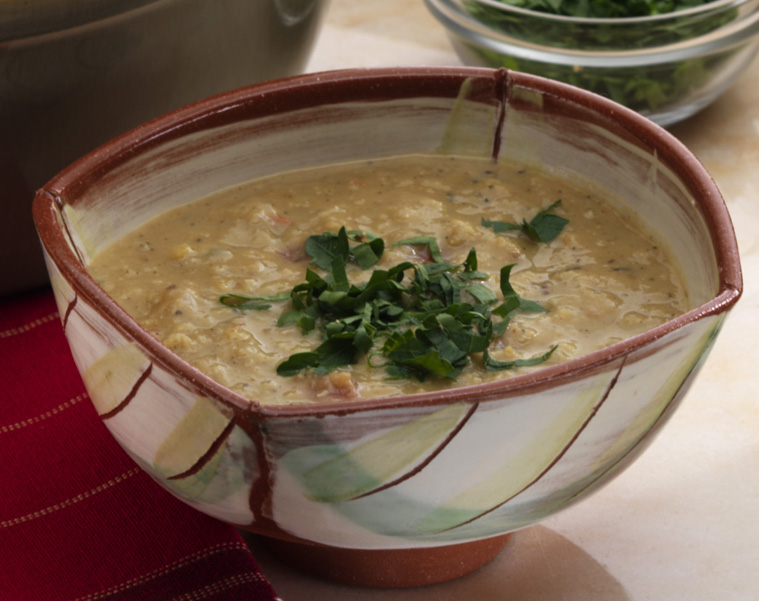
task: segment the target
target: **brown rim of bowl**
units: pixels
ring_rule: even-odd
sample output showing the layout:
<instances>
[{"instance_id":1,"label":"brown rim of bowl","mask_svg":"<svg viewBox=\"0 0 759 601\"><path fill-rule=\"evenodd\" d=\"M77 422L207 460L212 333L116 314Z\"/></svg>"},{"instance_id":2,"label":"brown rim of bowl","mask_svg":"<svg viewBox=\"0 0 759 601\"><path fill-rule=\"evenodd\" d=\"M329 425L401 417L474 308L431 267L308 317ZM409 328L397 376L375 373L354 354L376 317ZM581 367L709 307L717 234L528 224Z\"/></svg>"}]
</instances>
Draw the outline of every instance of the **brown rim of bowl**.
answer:
<instances>
[{"instance_id":1,"label":"brown rim of bowl","mask_svg":"<svg viewBox=\"0 0 759 601\"><path fill-rule=\"evenodd\" d=\"M718 188L704 167L683 144L665 130L644 117L605 98L565 84L522 73L471 67L405 67L401 68L354 69L316 73L256 84L193 103L142 125L110 141L69 166L37 192L33 206L34 218L43 246L79 297L98 308L118 330L138 343L152 359L195 386L202 393L260 418L339 415L391 407L483 401L514 395L530 387L538 390L559 381L571 381L592 370L609 364L679 328L704 317L725 312L737 302L742 292L742 277L738 250L730 217ZM456 97L465 78L478 78L499 96L490 98L495 102L507 97L514 85L544 94L543 110L572 114L578 106L591 110L586 114L601 124L618 124L629 138L656 146L659 160L678 174L691 192L702 200L699 207L710 228L719 271L719 292L709 301L659 326L593 353L530 373L487 383L418 394L300 405L261 405L229 390L175 355L143 329L97 284L68 245L55 216L56 207L63 206L65 196L76 195L108 171L149 148L205 127L232 123L252 114L253 118L336 102L371 101L402 97Z\"/></svg>"}]
</instances>

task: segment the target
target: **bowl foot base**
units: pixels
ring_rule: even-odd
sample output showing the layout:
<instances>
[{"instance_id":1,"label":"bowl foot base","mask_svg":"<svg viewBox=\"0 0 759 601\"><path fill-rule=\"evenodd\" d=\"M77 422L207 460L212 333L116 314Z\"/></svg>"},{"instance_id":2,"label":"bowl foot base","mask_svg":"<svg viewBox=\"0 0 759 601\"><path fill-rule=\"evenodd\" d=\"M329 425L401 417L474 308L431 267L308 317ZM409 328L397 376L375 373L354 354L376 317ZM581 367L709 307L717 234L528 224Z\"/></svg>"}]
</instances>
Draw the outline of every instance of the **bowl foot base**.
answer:
<instances>
[{"instance_id":1,"label":"bowl foot base","mask_svg":"<svg viewBox=\"0 0 759 601\"><path fill-rule=\"evenodd\" d=\"M421 586L448 581L465 575L481 567L496 557L510 539L511 533L487 539L438 547L414 549L393 549L373 550L351 549L291 542L275 539L266 539L265 543L277 558L299 570L317 577L342 584L367 587L392 588Z\"/></svg>"}]
</instances>

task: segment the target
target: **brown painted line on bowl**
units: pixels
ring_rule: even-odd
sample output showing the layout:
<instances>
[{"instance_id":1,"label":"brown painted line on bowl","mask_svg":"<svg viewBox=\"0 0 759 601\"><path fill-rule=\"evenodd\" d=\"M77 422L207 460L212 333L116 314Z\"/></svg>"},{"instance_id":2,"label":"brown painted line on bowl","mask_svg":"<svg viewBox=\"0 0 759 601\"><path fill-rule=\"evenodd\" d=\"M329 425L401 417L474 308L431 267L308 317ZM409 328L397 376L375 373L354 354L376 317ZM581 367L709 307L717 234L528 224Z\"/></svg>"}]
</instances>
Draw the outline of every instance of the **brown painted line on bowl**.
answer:
<instances>
[{"instance_id":1,"label":"brown painted line on bowl","mask_svg":"<svg viewBox=\"0 0 759 601\"><path fill-rule=\"evenodd\" d=\"M152 373L153 364L149 363L146 369L141 374L127 395L112 409L107 412L100 415L101 420L106 420L111 418L118 414L128 406L131 400L135 397L141 386L145 383Z\"/></svg>"},{"instance_id":2,"label":"brown painted line on bowl","mask_svg":"<svg viewBox=\"0 0 759 601\"><path fill-rule=\"evenodd\" d=\"M73 299L67 306L66 310L62 319L62 326L64 331L66 330L69 319L71 315L75 308L78 301L78 297L76 294Z\"/></svg>"},{"instance_id":3,"label":"brown painted line on bowl","mask_svg":"<svg viewBox=\"0 0 759 601\"><path fill-rule=\"evenodd\" d=\"M587 494L603 479L612 474L620 472L633 462L638 455L654 440L652 433L657 431L659 426L668 420L682 400L684 393L693 381L692 375L697 366L696 362L692 367L688 375L670 400L649 427L635 443L630 445L626 452L619 457L614 463L600 473L583 487L575 492L566 502L570 503Z\"/></svg>"},{"instance_id":4,"label":"brown painted line on bowl","mask_svg":"<svg viewBox=\"0 0 759 601\"><path fill-rule=\"evenodd\" d=\"M213 457L231 434L237 423L233 417L215 440L211 444L205 453L203 453L193 465L183 472L167 477L167 480L180 480L198 473Z\"/></svg>"},{"instance_id":5,"label":"brown painted line on bowl","mask_svg":"<svg viewBox=\"0 0 759 601\"><path fill-rule=\"evenodd\" d=\"M625 360L623 359L614 376L606 387L603 393L581 425L552 461L548 463L536 477L519 490L500 502L461 523L441 531L446 531L453 530L471 523L493 512L516 498L541 480L566 454L597 414L601 407L606 401L619 380L620 375L624 367Z\"/></svg>"},{"instance_id":6,"label":"brown painted line on bowl","mask_svg":"<svg viewBox=\"0 0 759 601\"><path fill-rule=\"evenodd\" d=\"M417 465L411 470L403 474L399 477L380 486L350 499L345 500L349 501L364 498L394 487L418 474L436 458L450 443L464 427L477 410L479 403L473 403L464 416L456 426L446 437L421 463Z\"/></svg>"}]
</instances>

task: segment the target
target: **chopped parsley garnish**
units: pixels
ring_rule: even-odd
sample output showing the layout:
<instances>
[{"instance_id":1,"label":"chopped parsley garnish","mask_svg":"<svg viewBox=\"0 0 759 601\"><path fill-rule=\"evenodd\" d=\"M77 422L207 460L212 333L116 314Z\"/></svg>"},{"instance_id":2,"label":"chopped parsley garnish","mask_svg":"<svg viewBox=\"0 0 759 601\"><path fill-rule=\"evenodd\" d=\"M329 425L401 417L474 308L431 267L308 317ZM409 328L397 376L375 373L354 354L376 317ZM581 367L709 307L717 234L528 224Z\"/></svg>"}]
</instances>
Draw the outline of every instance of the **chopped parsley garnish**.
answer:
<instances>
[{"instance_id":1,"label":"chopped parsley garnish","mask_svg":"<svg viewBox=\"0 0 759 601\"><path fill-rule=\"evenodd\" d=\"M276 368L280 376L292 376L306 369L320 375L356 363L364 356L372 367L383 367L390 378L415 378L422 381L430 377L456 378L470 362L472 354L481 354L483 366L489 371L536 365L549 359L556 346L539 356L511 361L497 361L490 356L488 349L493 340L504 335L512 316L517 312L545 312L541 304L520 297L509 282L513 264L500 269L500 289L503 299L482 283L490 275L479 271L476 250L472 248L462 264L452 265L444 260L435 237L423 236L401 240L393 245L425 246L431 260L425 263L403 262L387 269L374 268L384 252L385 244L381 238L365 232L347 230L343 227L337 233L327 232L309 237L304 246L314 268L307 267L304 281L287 293L269 296L225 295L219 301L238 310L262 310L270 308L272 303L289 299L291 307L280 316L278 326L296 325L305 334L319 329L322 341L314 350L292 354ZM514 227L506 227L500 222L482 222L498 232L519 229L538 242L553 239L568 221L551 213L557 202L530 221ZM347 276L347 265L354 263L364 270L374 269L365 283L352 283Z\"/></svg>"},{"instance_id":2,"label":"chopped parsley garnish","mask_svg":"<svg viewBox=\"0 0 759 601\"><path fill-rule=\"evenodd\" d=\"M267 310L271 308L271 303L274 302L286 300L290 297L290 293L279 293L281 294L266 296L249 296L234 294L224 295L219 299L222 304L242 310Z\"/></svg>"},{"instance_id":3,"label":"chopped parsley garnish","mask_svg":"<svg viewBox=\"0 0 759 601\"><path fill-rule=\"evenodd\" d=\"M529 222L525 220L520 224L513 224L500 221L492 221L482 218L480 223L485 227L490 227L497 233L501 233L514 230L519 230L524 232L532 240L538 242L548 242L556 238L568 222L568 220L551 212L556 207L562 202L558 200L547 208L541 211Z\"/></svg>"}]
</instances>

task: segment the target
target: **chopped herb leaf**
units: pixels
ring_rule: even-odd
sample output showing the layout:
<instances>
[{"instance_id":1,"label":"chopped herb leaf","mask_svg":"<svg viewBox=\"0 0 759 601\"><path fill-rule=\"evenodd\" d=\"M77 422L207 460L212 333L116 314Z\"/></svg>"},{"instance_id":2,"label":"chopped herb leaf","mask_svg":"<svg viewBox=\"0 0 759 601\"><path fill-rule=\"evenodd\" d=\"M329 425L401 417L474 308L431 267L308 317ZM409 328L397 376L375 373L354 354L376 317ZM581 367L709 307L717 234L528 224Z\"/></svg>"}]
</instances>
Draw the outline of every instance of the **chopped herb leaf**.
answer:
<instances>
[{"instance_id":1,"label":"chopped herb leaf","mask_svg":"<svg viewBox=\"0 0 759 601\"><path fill-rule=\"evenodd\" d=\"M363 269L367 269L375 265L380 259L384 251L384 241L380 238L376 238L370 242L363 243L356 246L352 249L352 255L359 266Z\"/></svg>"},{"instance_id":2,"label":"chopped herb leaf","mask_svg":"<svg viewBox=\"0 0 759 601\"><path fill-rule=\"evenodd\" d=\"M305 249L308 255L312 257L312 262L324 270L330 271L334 261L337 257L347 264L349 257L349 244L347 234L344 226L337 234L327 232L320 235L311 236L307 239Z\"/></svg>"},{"instance_id":3,"label":"chopped herb leaf","mask_svg":"<svg viewBox=\"0 0 759 601\"><path fill-rule=\"evenodd\" d=\"M516 230L524 231L524 228L522 224L514 224L506 222L500 221L492 221L481 217L481 223L484 227L488 227L492 228L495 233L503 233Z\"/></svg>"},{"instance_id":4,"label":"chopped herb leaf","mask_svg":"<svg viewBox=\"0 0 759 601\"><path fill-rule=\"evenodd\" d=\"M480 304L488 305L496 302L497 299L494 293L486 286L479 283L471 284L466 288L467 292L473 296Z\"/></svg>"},{"instance_id":5,"label":"chopped herb leaf","mask_svg":"<svg viewBox=\"0 0 759 601\"><path fill-rule=\"evenodd\" d=\"M499 221L493 221L482 218L480 223L485 227L491 227L495 233L502 233L515 230L523 231L531 240L538 242L549 242L557 237L569 220L550 212L562 202L558 200L547 208L537 213L528 223L525 219L521 224L515 224Z\"/></svg>"},{"instance_id":6,"label":"chopped herb leaf","mask_svg":"<svg viewBox=\"0 0 759 601\"><path fill-rule=\"evenodd\" d=\"M291 355L288 359L281 363L277 368L278 375L283 376L293 376L302 370L317 367L319 364L320 358L318 352L304 352Z\"/></svg>"},{"instance_id":7,"label":"chopped herb leaf","mask_svg":"<svg viewBox=\"0 0 759 601\"><path fill-rule=\"evenodd\" d=\"M545 353L528 359L519 359L511 361L499 361L492 358L486 349L483 354L483 365L487 370L491 371L506 370L513 369L517 367L527 367L536 365L547 361L557 348L557 344Z\"/></svg>"},{"instance_id":8,"label":"chopped herb leaf","mask_svg":"<svg viewBox=\"0 0 759 601\"><path fill-rule=\"evenodd\" d=\"M419 236L417 237L410 238L393 243L393 246L410 245L424 245L428 247L430 254L430 256L435 263L442 263L444 262L437 242L434 237L428 236Z\"/></svg>"},{"instance_id":9,"label":"chopped herb leaf","mask_svg":"<svg viewBox=\"0 0 759 601\"><path fill-rule=\"evenodd\" d=\"M527 312L544 312L547 310L534 301L530 301L522 298L517 294L510 283L510 275L514 265L507 265L501 268L500 279L500 288L504 298L503 309L499 309L507 315L518 309Z\"/></svg>"},{"instance_id":10,"label":"chopped herb leaf","mask_svg":"<svg viewBox=\"0 0 759 601\"><path fill-rule=\"evenodd\" d=\"M554 239L560 234L564 227L568 222L568 220L550 212L562 202L558 200L546 209L541 211L529 222L523 224L528 235L532 239L541 242L548 242Z\"/></svg>"},{"instance_id":11,"label":"chopped herb leaf","mask_svg":"<svg viewBox=\"0 0 759 601\"><path fill-rule=\"evenodd\" d=\"M242 310L266 310L272 307L269 303L285 300L290 297L290 293L282 293L280 294L265 296L249 296L234 294L230 294L220 297L219 301L224 305Z\"/></svg>"}]
</instances>

